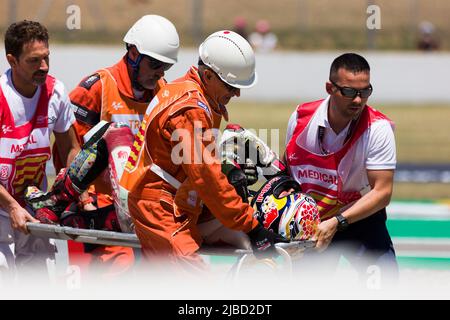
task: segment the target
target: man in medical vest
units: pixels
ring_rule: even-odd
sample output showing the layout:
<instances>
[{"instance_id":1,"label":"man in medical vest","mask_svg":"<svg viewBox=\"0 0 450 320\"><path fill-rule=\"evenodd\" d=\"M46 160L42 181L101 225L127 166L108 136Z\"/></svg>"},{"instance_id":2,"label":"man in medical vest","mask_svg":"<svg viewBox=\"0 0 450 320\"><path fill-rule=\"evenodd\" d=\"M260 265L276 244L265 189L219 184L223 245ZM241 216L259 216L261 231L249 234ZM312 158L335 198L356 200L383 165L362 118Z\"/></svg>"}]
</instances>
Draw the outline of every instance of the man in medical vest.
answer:
<instances>
[{"instance_id":1,"label":"man in medical vest","mask_svg":"<svg viewBox=\"0 0 450 320\"><path fill-rule=\"evenodd\" d=\"M370 66L364 57L353 53L346 53L336 58L332 63L326 90L329 96L325 99L299 105L289 120L287 136L286 160L291 176L301 184L302 191L311 195L317 203L322 221L316 234L318 251L327 250L321 255L330 259L325 263L332 268L342 253L362 275L368 275L368 268L373 265L379 267L382 275L397 275L397 265L394 248L386 224L386 207L390 202L393 186L393 180L396 163L396 154L393 122L380 112L367 105L367 101L373 90L370 80ZM318 262L312 267L319 268L325 264ZM308 261L306 256L302 261Z\"/></svg>"},{"instance_id":2,"label":"man in medical vest","mask_svg":"<svg viewBox=\"0 0 450 320\"><path fill-rule=\"evenodd\" d=\"M45 190L47 181L45 171L46 163L51 158L50 143L50 136L53 131L62 163L69 163L79 150L73 125L75 119L70 107L70 102L63 83L48 74L49 68L49 36L46 28L39 23L27 20L11 24L5 34L5 45L6 57L11 67L0 78L0 277L3 270L13 274L15 270L27 267L42 274L47 274L46 259L54 255L55 250L48 240L29 235L26 226L26 222L37 222L24 207L24 190L29 185L37 185Z\"/></svg>"}]
</instances>

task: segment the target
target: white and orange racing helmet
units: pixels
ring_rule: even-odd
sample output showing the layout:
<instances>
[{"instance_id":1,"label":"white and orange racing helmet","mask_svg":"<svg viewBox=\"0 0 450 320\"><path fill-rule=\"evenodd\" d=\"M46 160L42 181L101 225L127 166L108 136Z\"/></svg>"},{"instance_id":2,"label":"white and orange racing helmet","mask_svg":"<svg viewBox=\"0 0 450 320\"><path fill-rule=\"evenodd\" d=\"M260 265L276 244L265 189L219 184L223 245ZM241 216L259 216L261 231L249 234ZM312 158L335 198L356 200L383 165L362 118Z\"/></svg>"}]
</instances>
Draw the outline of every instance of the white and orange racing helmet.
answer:
<instances>
[{"instance_id":1,"label":"white and orange racing helmet","mask_svg":"<svg viewBox=\"0 0 450 320\"><path fill-rule=\"evenodd\" d=\"M299 184L294 180L288 176L276 176L265 183L252 200L252 204L255 210L256 219L266 228L275 232L292 241L310 240L315 233L320 222L320 217L316 203L312 197L302 192Z\"/></svg>"}]
</instances>

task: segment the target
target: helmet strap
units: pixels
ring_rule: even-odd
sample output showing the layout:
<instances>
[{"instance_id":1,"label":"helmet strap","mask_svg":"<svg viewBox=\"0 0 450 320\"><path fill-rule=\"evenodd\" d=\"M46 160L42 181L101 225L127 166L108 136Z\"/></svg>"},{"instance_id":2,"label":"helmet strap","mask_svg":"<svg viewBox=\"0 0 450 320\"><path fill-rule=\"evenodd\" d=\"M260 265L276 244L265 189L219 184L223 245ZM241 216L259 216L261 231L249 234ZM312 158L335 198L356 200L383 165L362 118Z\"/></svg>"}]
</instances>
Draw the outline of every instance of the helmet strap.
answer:
<instances>
[{"instance_id":1,"label":"helmet strap","mask_svg":"<svg viewBox=\"0 0 450 320\"><path fill-rule=\"evenodd\" d=\"M138 81L139 67L143 57L142 54L139 53L138 57L137 57L136 61L133 61L129 56L129 54L127 54L127 61L133 70L132 79L131 78L132 86L133 88L139 91L144 91L145 89Z\"/></svg>"}]
</instances>

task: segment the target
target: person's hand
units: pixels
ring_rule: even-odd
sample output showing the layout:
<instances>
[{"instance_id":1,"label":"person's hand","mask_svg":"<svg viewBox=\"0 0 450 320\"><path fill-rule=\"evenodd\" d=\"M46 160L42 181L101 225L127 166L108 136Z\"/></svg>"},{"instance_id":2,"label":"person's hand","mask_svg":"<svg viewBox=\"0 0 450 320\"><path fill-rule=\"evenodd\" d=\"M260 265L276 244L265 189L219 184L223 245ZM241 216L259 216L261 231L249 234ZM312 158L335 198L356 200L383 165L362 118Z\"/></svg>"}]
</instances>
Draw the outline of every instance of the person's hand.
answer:
<instances>
[{"instance_id":1,"label":"person's hand","mask_svg":"<svg viewBox=\"0 0 450 320\"><path fill-rule=\"evenodd\" d=\"M31 216L31 215L27 210L22 207L18 205L14 207L10 210L10 214L11 224L13 228L18 230L26 234L30 233L29 232L26 226L26 223L29 222L35 223L39 223L39 220L38 220Z\"/></svg>"},{"instance_id":2,"label":"person's hand","mask_svg":"<svg viewBox=\"0 0 450 320\"><path fill-rule=\"evenodd\" d=\"M328 246L331 242L337 230L338 223L337 219L333 217L327 220L321 222L319 225L316 233L312 240L317 240L316 247L316 249L320 252L324 251Z\"/></svg>"},{"instance_id":3,"label":"person's hand","mask_svg":"<svg viewBox=\"0 0 450 320\"><path fill-rule=\"evenodd\" d=\"M242 168L247 180L247 185L250 186L254 184L258 181L258 175L257 166L249 159L247 159L245 164L242 165Z\"/></svg>"},{"instance_id":4,"label":"person's hand","mask_svg":"<svg viewBox=\"0 0 450 320\"><path fill-rule=\"evenodd\" d=\"M97 210L97 207L91 203L85 203L87 204L83 204L82 210L85 211L93 211Z\"/></svg>"},{"instance_id":5,"label":"person's hand","mask_svg":"<svg viewBox=\"0 0 450 320\"><path fill-rule=\"evenodd\" d=\"M84 191L79 197L79 205L82 211L92 211L97 210L97 208L93 203L93 198L89 195L88 191Z\"/></svg>"},{"instance_id":6,"label":"person's hand","mask_svg":"<svg viewBox=\"0 0 450 320\"><path fill-rule=\"evenodd\" d=\"M243 201L248 203L249 192L248 191L247 184L247 180L243 171L237 167L234 167L234 168L228 171L227 175L228 181L235 189L237 193L242 199Z\"/></svg>"},{"instance_id":7,"label":"person's hand","mask_svg":"<svg viewBox=\"0 0 450 320\"><path fill-rule=\"evenodd\" d=\"M285 190L280 193L278 197L281 198L286 197L291 194L295 192L295 189L294 188L290 188L287 190Z\"/></svg>"},{"instance_id":8,"label":"person's hand","mask_svg":"<svg viewBox=\"0 0 450 320\"><path fill-rule=\"evenodd\" d=\"M259 259L263 259L269 257L277 257L278 254L275 248L275 244L281 242L288 242L290 241L280 235L273 232L264 228L260 223L255 228L246 234L249 236L255 257Z\"/></svg>"}]
</instances>

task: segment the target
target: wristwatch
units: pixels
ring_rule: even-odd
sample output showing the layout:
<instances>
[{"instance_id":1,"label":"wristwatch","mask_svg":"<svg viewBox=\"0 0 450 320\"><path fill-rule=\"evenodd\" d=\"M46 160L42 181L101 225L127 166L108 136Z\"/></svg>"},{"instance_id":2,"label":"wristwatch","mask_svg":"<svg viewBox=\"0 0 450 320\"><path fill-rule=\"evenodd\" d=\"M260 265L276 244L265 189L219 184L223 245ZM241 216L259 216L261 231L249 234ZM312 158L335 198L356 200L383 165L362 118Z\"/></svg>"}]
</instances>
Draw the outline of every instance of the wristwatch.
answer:
<instances>
[{"instance_id":1,"label":"wristwatch","mask_svg":"<svg viewBox=\"0 0 450 320\"><path fill-rule=\"evenodd\" d=\"M349 225L348 220L340 214L339 214L335 216L338 221L337 231L343 231L347 229Z\"/></svg>"}]
</instances>

